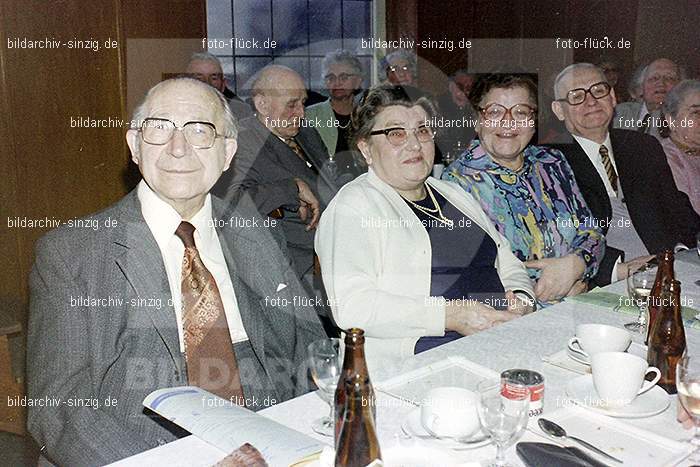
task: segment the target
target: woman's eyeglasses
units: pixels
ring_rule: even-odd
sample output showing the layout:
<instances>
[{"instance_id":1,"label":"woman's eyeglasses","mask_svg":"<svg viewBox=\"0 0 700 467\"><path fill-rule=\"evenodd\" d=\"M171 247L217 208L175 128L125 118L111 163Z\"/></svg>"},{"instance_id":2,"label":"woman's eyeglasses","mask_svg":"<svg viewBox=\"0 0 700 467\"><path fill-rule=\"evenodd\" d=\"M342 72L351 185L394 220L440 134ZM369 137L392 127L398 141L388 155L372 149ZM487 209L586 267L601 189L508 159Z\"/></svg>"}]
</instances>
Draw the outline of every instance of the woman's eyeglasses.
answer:
<instances>
[{"instance_id":1,"label":"woman's eyeglasses","mask_svg":"<svg viewBox=\"0 0 700 467\"><path fill-rule=\"evenodd\" d=\"M409 130L413 132L417 140L422 143L426 143L432 141L435 135L433 129L427 126L419 126L421 127L409 129L401 127L395 127L371 131L369 134L373 136L382 134L385 135L389 142L391 144L395 146L401 146L407 143Z\"/></svg>"}]
</instances>

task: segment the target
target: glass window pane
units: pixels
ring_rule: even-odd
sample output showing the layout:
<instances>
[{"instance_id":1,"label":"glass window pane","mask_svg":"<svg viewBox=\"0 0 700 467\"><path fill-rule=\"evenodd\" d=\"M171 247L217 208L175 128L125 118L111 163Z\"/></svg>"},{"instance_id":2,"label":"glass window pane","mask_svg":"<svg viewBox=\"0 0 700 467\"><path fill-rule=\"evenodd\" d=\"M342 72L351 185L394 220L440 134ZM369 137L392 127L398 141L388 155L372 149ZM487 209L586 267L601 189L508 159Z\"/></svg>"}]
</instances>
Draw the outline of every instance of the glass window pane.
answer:
<instances>
[{"instance_id":1,"label":"glass window pane","mask_svg":"<svg viewBox=\"0 0 700 467\"><path fill-rule=\"evenodd\" d=\"M270 49L262 47L266 41L270 41L272 36L271 29L271 19L270 2L266 0L233 0L234 35L239 44L243 41L242 47L236 47L235 51L236 55L267 55L273 53ZM251 44L252 40L257 40L257 44ZM254 47L249 47L252 45L257 45Z\"/></svg>"},{"instance_id":2,"label":"glass window pane","mask_svg":"<svg viewBox=\"0 0 700 467\"><path fill-rule=\"evenodd\" d=\"M232 55L232 49L230 39L232 35L232 12L230 0L209 0L207 3L207 37L209 40L207 47L209 52L216 55Z\"/></svg>"},{"instance_id":3,"label":"glass window pane","mask_svg":"<svg viewBox=\"0 0 700 467\"><path fill-rule=\"evenodd\" d=\"M308 54L308 31L307 0L273 0L273 37L277 44L274 54L279 55L293 54L294 55L304 55Z\"/></svg>"},{"instance_id":4,"label":"glass window pane","mask_svg":"<svg viewBox=\"0 0 700 467\"><path fill-rule=\"evenodd\" d=\"M310 71L311 89L322 94L327 95L324 81L322 78L322 58L318 57L311 57L310 62L311 66Z\"/></svg>"},{"instance_id":5,"label":"glass window pane","mask_svg":"<svg viewBox=\"0 0 700 467\"><path fill-rule=\"evenodd\" d=\"M250 89L252 82L251 77L261 69L272 61L271 57L238 57L236 60L236 78L237 86L236 93L243 98L246 98L250 96Z\"/></svg>"},{"instance_id":6,"label":"glass window pane","mask_svg":"<svg viewBox=\"0 0 700 467\"><path fill-rule=\"evenodd\" d=\"M371 21L372 7L372 3L364 1L343 1L343 34L344 38L369 38L372 34ZM360 41L351 41L351 45L346 43L346 48L360 51L354 43Z\"/></svg>"},{"instance_id":7,"label":"glass window pane","mask_svg":"<svg viewBox=\"0 0 700 467\"><path fill-rule=\"evenodd\" d=\"M310 54L324 55L329 52L337 49L342 48L341 39L341 0L309 0L309 40L310 38L309 51Z\"/></svg>"}]
</instances>

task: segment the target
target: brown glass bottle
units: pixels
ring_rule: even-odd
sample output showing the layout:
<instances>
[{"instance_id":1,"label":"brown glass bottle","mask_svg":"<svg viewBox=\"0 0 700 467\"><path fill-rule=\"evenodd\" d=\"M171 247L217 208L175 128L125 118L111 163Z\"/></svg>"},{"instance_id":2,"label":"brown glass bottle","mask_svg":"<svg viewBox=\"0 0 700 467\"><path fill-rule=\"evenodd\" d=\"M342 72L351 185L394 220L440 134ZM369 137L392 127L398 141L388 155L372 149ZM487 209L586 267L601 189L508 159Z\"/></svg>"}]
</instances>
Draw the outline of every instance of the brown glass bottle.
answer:
<instances>
[{"instance_id":1,"label":"brown glass bottle","mask_svg":"<svg viewBox=\"0 0 700 467\"><path fill-rule=\"evenodd\" d=\"M650 338L648 346L647 363L660 369L661 377L658 384L670 394L676 394L676 365L686 349L686 342L683 322L681 313L680 292L680 281L673 280L665 286L661 295L660 310L651 330Z\"/></svg>"},{"instance_id":2,"label":"brown glass bottle","mask_svg":"<svg viewBox=\"0 0 700 467\"><path fill-rule=\"evenodd\" d=\"M367 377L353 377L344 380L343 388L346 395L346 407L336 449L335 467L364 467L370 465L381 465L381 453L379 443L377 438L373 414L367 399L371 387Z\"/></svg>"},{"instance_id":3,"label":"brown glass bottle","mask_svg":"<svg viewBox=\"0 0 700 467\"><path fill-rule=\"evenodd\" d=\"M674 254L672 250L666 250L657 255L658 261L658 266L654 284L650 293L648 305L649 314L647 326L647 334L645 343L648 344L654 322L659 312L660 307L661 295L664 285L674 279Z\"/></svg>"},{"instance_id":4,"label":"brown glass bottle","mask_svg":"<svg viewBox=\"0 0 700 467\"><path fill-rule=\"evenodd\" d=\"M358 328L352 328L346 331L344 351L344 359L343 366L335 394L335 447L337 445L342 424L346 405L346 396L344 384L347 379L357 378L366 379L368 388L367 401L371 405L373 417L373 421L376 425L376 414L375 395L369 378L369 374L365 358L364 345L365 339L363 330Z\"/></svg>"}]
</instances>

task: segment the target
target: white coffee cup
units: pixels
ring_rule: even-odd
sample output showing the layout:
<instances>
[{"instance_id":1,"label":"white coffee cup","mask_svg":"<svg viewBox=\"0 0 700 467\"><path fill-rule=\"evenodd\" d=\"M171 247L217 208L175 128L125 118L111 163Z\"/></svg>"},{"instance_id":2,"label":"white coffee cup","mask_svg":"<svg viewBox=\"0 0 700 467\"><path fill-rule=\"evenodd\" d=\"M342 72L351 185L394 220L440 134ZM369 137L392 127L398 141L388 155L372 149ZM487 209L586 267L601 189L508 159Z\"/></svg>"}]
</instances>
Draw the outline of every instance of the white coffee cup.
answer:
<instances>
[{"instance_id":1,"label":"white coffee cup","mask_svg":"<svg viewBox=\"0 0 700 467\"><path fill-rule=\"evenodd\" d=\"M592 355L592 374L594 387L601 399L601 404L607 407L617 408L630 404L637 396L651 390L661 377L658 367L649 367L646 360L638 356L624 352L601 352ZM657 374L652 381L645 381L645 376L651 372Z\"/></svg>"},{"instance_id":2,"label":"white coffee cup","mask_svg":"<svg viewBox=\"0 0 700 467\"><path fill-rule=\"evenodd\" d=\"M476 433L481 428L477 410L478 396L474 393L466 389L457 387L441 387L430 390L426 397L421 405L421 423L428 433L441 437L467 437Z\"/></svg>"},{"instance_id":3,"label":"white coffee cup","mask_svg":"<svg viewBox=\"0 0 700 467\"><path fill-rule=\"evenodd\" d=\"M445 166L444 164L434 164L432 172L432 177L440 179L441 175L444 170Z\"/></svg>"},{"instance_id":4,"label":"white coffee cup","mask_svg":"<svg viewBox=\"0 0 700 467\"><path fill-rule=\"evenodd\" d=\"M600 324L581 324L576 327L576 335L568 341L568 346L569 350L588 359L593 355L602 352L625 352L630 345L632 340L630 333L624 329L612 326Z\"/></svg>"}]
</instances>

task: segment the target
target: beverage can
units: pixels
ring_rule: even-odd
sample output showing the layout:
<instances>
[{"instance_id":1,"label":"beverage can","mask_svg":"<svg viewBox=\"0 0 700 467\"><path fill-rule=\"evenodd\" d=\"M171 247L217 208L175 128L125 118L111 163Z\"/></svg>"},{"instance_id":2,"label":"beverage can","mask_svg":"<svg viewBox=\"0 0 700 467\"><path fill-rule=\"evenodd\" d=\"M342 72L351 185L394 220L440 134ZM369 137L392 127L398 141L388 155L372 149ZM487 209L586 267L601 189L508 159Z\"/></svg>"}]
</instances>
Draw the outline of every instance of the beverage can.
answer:
<instances>
[{"instance_id":1,"label":"beverage can","mask_svg":"<svg viewBox=\"0 0 700 467\"><path fill-rule=\"evenodd\" d=\"M521 387L525 386L529 392L530 396L530 401L528 414L531 418L539 415L543 412L544 392L544 377L539 373L531 370L523 369L511 369L501 372L501 393L504 398L513 398L521 393Z\"/></svg>"}]
</instances>

